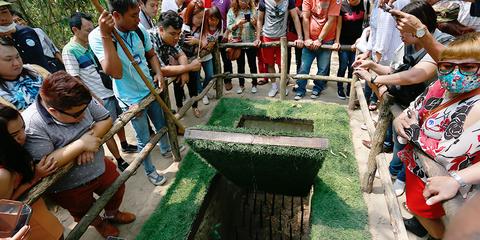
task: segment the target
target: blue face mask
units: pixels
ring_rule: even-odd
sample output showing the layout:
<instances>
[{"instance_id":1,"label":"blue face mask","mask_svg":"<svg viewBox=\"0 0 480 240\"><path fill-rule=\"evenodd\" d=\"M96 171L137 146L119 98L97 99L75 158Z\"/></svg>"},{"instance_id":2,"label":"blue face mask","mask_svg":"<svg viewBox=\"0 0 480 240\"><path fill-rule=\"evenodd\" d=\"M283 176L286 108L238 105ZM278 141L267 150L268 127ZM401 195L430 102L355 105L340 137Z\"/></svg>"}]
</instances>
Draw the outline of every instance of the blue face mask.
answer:
<instances>
[{"instance_id":1,"label":"blue face mask","mask_svg":"<svg viewBox=\"0 0 480 240\"><path fill-rule=\"evenodd\" d=\"M480 82L478 74L468 76L461 73L458 69L454 69L451 73L445 75L437 74L443 88L452 93L464 93L469 92L476 89L480 87Z\"/></svg>"}]
</instances>

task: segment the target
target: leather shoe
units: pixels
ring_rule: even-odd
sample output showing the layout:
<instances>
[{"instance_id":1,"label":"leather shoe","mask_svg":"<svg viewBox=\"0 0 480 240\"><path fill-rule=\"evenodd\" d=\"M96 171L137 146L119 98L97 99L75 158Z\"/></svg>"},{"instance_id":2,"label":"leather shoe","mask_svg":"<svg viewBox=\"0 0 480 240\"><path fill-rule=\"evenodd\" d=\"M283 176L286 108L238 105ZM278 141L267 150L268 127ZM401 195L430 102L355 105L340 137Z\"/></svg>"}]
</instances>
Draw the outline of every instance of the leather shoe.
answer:
<instances>
[{"instance_id":1,"label":"leather shoe","mask_svg":"<svg viewBox=\"0 0 480 240\"><path fill-rule=\"evenodd\" d=\"M112 218L106 218L109 222L119 224L127 224L132 222L135 221L136 217L135 214L127 212L125 212L117 211L116 215Z\"/></svg>"},{"instance_id":2,"label":"leather shoe","mask_svg":"<svg viewBox=\"0 0 480 240\"><path fill-rule=\"evenodd\" d=\"M428 232L427 231L415 217L413 217L409 219L402 219L404 220L404 224L407 230L419 237L422 238L426 236Z\"/></svg>"},{"instance_id":3,"label":"leather shoe","mask_svg":"<svg viewBox=\"0 0 480 240\"><path fill-rule=\"evenodd\" d=\"M103 219L99 218L97 218L92 224L97 231L98 232L105 238L110 237L108 236L118 237L120 232L119 229Z\"/></svg>"},{"instance_id":4,"label":"leather shoe","mask_svg":"<svg viewBox=\"0 0 480 240\"><path fill-rule=\"evenodd\" d=\"M383 145L382 150L381 152L388 153L392 153L393 151L393 146L387 146ZM367 140L362 140L362 143L366 148L371 149L372 145L371 141Z\"/></svg>"}]
</instances>

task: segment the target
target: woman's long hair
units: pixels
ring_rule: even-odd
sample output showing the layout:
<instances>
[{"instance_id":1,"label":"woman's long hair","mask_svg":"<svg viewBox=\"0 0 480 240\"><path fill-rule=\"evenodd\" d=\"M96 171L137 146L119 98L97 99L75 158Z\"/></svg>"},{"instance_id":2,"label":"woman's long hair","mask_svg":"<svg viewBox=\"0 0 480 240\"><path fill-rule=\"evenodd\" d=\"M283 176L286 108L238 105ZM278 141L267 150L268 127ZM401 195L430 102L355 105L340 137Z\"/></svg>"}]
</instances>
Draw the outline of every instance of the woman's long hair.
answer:
<instances>
[{"instance_id":1,"label":"woman's long hair","mask_svg":"<svg viewBox=\"0 0 480 240\"><path fill-rule=\"evenodd\" d=\"M235 17L237 17L240 9L240 5L239 1L242 1L240 0L233 0L231 3L231 7ZM253 0L248 0L249 9L253 12L255 9L255 4Z\"/></svg>"},{"instance_id":2,"label":"woman's long hair","mask_svg":"<svg viewBox=\"0 0 480 240\"><path fill-rule=\"evenodd\" d=\"M33 160L31 156L10 134L7 127L8 122L13 121L20 117L21 117L20 113L16 110L8 106L2 105L0 103L0 165L4 168L12 172L18 173L22 175L22 183L30 182L34 176L34 167Z\"/></svg>"}]
</instances>

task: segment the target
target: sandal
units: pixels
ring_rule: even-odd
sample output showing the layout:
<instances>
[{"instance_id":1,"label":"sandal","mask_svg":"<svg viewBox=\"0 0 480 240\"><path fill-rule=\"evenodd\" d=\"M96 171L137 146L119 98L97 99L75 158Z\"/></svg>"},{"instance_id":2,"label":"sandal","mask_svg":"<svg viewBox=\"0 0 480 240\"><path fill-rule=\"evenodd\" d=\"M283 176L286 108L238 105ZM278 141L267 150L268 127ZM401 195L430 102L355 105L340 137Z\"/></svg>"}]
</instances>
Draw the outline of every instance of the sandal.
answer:
<instances>
[{"instance_id":1,"label":"sandal","mask_svg":"<svg viewBox=\"0 0 480 240\"><path fill-rule=\"evenodd\" d=\"M261 80L258 80L257 85L264 85L268 83L268 80L263 79L259 79Z\"/></svg>"},{"instance_id":2,"label":"sandal","mask_svg":"<svg viewBox=\"0 0 480 240\"><path fill-rule=\"evenodd\" d=\"M197 108L192 108L193 114L196 118L200 118L201 116L201 111Z\"/></svg>"},{"instance_id":3,"label":"sandal","mask_svg":"<svg viewBox=\"0 0 480 240\"><path fill-rule=\"evenodd\" d=\"M369 111L373 111L377 110L377 102L371 102L368 107Z\"/></svg>"}]
</instances>

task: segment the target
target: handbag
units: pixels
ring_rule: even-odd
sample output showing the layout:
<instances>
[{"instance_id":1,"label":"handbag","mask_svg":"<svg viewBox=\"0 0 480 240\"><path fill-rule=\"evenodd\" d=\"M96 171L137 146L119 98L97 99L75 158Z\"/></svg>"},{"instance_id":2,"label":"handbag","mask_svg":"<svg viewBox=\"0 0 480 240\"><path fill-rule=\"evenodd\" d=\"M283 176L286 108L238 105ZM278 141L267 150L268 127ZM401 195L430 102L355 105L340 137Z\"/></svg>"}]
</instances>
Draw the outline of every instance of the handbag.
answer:
<instances>
[{"instance_id":1,"label":"handbag","mask_svg":"<svg viewBox=\"0 0 480 240\"><path fill-rule=\"evenodd\" d=\"M237 60L240 56L241 52L241 48L227 48L226 51L227 58L231 61L233 61ZM239 37L235 38L230 38L228 42L231 43L237 43L242 42L241 38Z\"/></svg>"}]
</instances>

